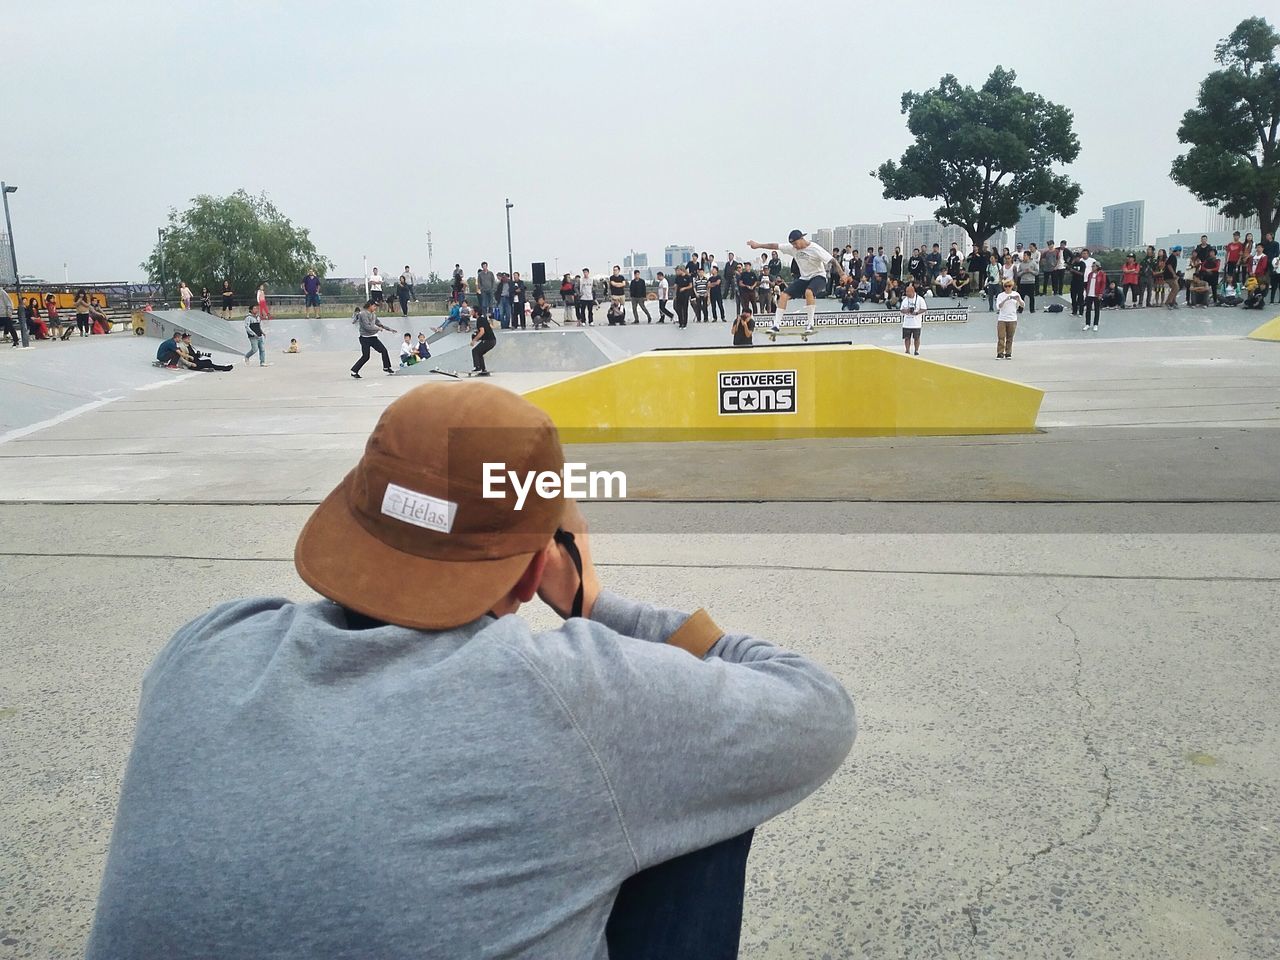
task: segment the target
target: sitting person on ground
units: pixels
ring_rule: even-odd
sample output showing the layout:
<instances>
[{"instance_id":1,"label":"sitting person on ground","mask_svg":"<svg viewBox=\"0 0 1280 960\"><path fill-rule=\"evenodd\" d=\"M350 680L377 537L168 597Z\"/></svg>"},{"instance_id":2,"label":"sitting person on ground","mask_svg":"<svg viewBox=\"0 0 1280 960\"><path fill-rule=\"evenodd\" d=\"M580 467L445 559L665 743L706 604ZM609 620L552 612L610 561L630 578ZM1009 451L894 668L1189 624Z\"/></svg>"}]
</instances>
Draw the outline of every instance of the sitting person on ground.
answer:
<instances>
[{"instance_id":1,"label":"sitting person on ground","mask_svg":"<svg viewBox=\"0 0 1280 960\"><path fill-rule=\"evenodd\" d=\"M607 321L608 325L626 325L625 310L621 301L615 298L611 298L609 307L607 313Z\"/></svg>"},{"instance_id":2,"label":"sitting person on ground","mask_svg":"<svg viewBox=\"0 0 1280 960\"><path fill-rule=\"evenodd\" d=\"M419 361L429 359L431 355L428 342L425 333L420 332L417 337L417 342L414 350Z\"/></svg>"},{"instance_id":3,"label":"sitting person on ground","mask_svg":"<svg viewBox=\"0 0 1280 960\"><path fill-rule=\"evenodd\" d=\"M938 297L948 297L954 295L954 288L955 280L944 265L932 284L934 295Z\"/></svg>"},{"instance_id":4,"label":"sitting person on ground","mask_svg":"<svg viewBox=\"0 0 1280 960\"><path fill-rule=\"evenodd\" d=\"M1122 289L1114 280L1110 280L1103 294L1102 304L1104 308L1111 309L1124 309L1124 294Z\"/></svg>"},{"instance_id":5,"label":"sitting person on ground","mask_svg":"<svg viewBox=\"0 0 1280 960\"><path fill-rule=\"evenodd\" d=\"M552 320L551 309L544 296L540 295L537 299L533 306L531 314L531 321L534 329L541 329L549 327Z\"/></svg>"},{"instance_id":6,"label":"sitting person on ground","mask_svg":"<svg viewBox=\"0 0 1280 960\"><path fill-rule=\"evenodd\" d=\"M864 274L857 284L857 293L859 301L868 301L871 295L872 285L870 279Z\"/></svg>"},{"instance_id":7,"label":"sitting person on ground","mask_svg":"<svg viewBox=\"0 0 1280 960\"><path fill-rule=\"evenodd\" d=\"M403 336L402 342L400 347L399 364L401 368L413 365L418 362L418 357L415 344L411 333L406 332Z\"/></svg>"},{"instance_id":8,"label":"sitting person on ground","mask_svg":"<svg viewBox=\"0 0 1280 960\"><path fill-rule=\"evenodd\" d=\"M902 285L896 277L890 278L886 287L884 300L886 309L891 310L896 310L900 305L903 293Z\"/></svg>"},{"instance_id":9,"label":"sitting person on ground","mask_svg":"<svg viewBox=\"0 0 1280 960\"><path fill-rule=\"evenodd\" d=\"M736 318L731 329L732 335L733 346L753 346L754 320L752 312L748 309L744 309Z\"/></svg>"},{"instance_id":10,"label":"sitting person on ground","mask_svg":"<svg viewBox=\"0 0 1280 960\"><path fill-rule=\"evenodd\" d=\"M181 334L175 331L169 338L161 342L156 353L156 361L158 365L170 368L184 367L189 368L194 368L194 363L184 358L180 348Z\"/></svg>"},{"instance_id":11,"label":"sitting person on ground","mask_svg":"<svg viewBox=\"0 0 1280 960\"><path fill-rule=\"evenodd\" d=\"M110 334L114 326L112 322L98 305L91 301L89 307L89 313L91 324L91 334Z\"/></svg>"},{"instance_id":12,"label":"sitting person on ground","mask_svg":"<svg viewBox=\"0 0 1280 960\"><path fill-rule=\"evenodd\" d=\"M289 347L283 352L287 354L296 354L300 353L300 350L298 342L296 338L291 338Z\"/></svg>"},{"instance_id":13,"label":"sitting person on ground","mask_svg":"<svg viewBox=\"0 0 1280 960\"><path fill-rule=\"evenodd\" d=\"M225 602L180 628L147 670L86 957L103 958L502 958L737 957L748 853L755 828L801 802L839 769L855 740L854 706L838 680L816 662L756 636L722 630L703 609L692 614L612 593L602 585L583 515L546 477L564 476L564 457L554 422L527 400L479 381L417 386L386 407L355 466L307 520L292 555L300 578L320 595L304 602L264 596ZM487 466L500 462L513 478L539 481L526 499L502 482L490 496ZM537 596L562 625L540 630L520 613ZM654 577L642 590L659 598L673 586Z\"/></svg>"},{"instance_id":14,"label":"sitting person on ground","mask_svg":"<svg viewBox=\"0 0 1280 960\"><path fill-rule=\"evenodd\" d=\"M961 266L953 275L954 282L953 287L954 296L959 300L966 298L971 294L972 278L970 274Z\"/></svg>"},{"instance_id":15,"label":"sitting person on ground","mask_svg":"<svg viewBox=\"0 0 1280 960\"><path fill-rule=\"evenodd\" d=\"M233 369L232 364L222 365L214 363L209 353L202 353L193 347L190 333L183 333L178 344L179 354L190 368L203 371L227 372Z\"/></svg>"},{"instance_id":16,"label":"sitting person on ground","mask_svg":"<svg viewBox=\"0 0 1280 960\"><path fill-rule=\"evenodd\" d=\"M1198 273L1191 281L1190 290L1190 297L1191 305L1197 307L1207 307L1211 291L1211 287L1203 275Z\"/></svg>"},{"instance_id":17,"label":"sitting person on ground","mask_svg":"<svg viewBox=\"0 0 1280 960\"><path fill-rule=\"evenodd\" d=\"M841 303L842 309L847 310L860 310L858 288L853 276L846 274L837 287Z\"/></svg>"}]
</instances>

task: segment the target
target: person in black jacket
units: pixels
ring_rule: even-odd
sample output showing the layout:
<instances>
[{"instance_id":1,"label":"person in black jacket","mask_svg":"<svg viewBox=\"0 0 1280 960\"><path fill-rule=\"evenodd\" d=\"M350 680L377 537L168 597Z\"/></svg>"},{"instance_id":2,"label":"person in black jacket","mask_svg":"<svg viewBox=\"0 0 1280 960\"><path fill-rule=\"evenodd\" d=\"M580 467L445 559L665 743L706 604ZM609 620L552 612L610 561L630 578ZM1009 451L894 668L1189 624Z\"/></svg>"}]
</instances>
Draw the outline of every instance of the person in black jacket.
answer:
<instances>
[{"instance_id":1,"label":"person in black jacket","mask_svg":"<svg viewBox=\"0 0 1280 960\"><path fill-rule=\"evenodd\" d=\"M693 278L688 272L684 266L679 266L677 270L675 281L675 309L679 328L687 328L690 302L693 294L694 284Z\"/></svg>"},{"instance_id":2,"label":"person in black jacket","mask_svg":"<svg viewBox=\"0 0 1280 960\"><path fill-rule=\"evenodd\" d=\"M1085 304L1084 283L1087 266L1083 255L1069 255L1070 259L1068 267L1070 271L1070 297L1073 316L1083 316L1085 311Z\"/></svg>"},{"instance_id":3,"label":"person in black jacket","mask_svg":"<svg viewBox=\"0 0 1280 960\"><path fill-rule=\"evenodd\" d=\"M512 305L511 328L527 329L526 310L526 285L521 279L519 272L515 272L511 281Z\"/></svg>"},{"instance_id":4,"label":"person in black jacket","mask_svg":"<svg viewBox=\"0 0 1280 960\"><path fill-rule=\"evenodd\" d=\"M471 375L484 377L491 376L485 365L484 355L496 346L496 336L489 317L481 312L477 317L477 325L471 341L474 368Z\"/></svg>"},{"instance_id":5,"label":"person in black jacket","mask_svg":"<svg viewBox=\"0 0 1280 960\"><path fill-rule=\"evenodd\" d=\"M629 295L631 303L633 316L633 324L638 324L638 310L644 310L648 322L652 324L652 316L648 310L646 301L647 293L646 283L641 277L639 270L634 270L632 279L629 284Z\"/></svg>"},{"instance_id":6,"label":"person in black jacket","mask_svg":"<svg viewBox=\"0 0 1280 960\"><path fill-rule=\"evenodd\" d=\"M723 299L722 277L718 266L712 266L710 275L708 279L708 284L710 303L710 311L711 319L715 320L717 316L722 323L725 319Z\"/></svg>"}]
</instances>

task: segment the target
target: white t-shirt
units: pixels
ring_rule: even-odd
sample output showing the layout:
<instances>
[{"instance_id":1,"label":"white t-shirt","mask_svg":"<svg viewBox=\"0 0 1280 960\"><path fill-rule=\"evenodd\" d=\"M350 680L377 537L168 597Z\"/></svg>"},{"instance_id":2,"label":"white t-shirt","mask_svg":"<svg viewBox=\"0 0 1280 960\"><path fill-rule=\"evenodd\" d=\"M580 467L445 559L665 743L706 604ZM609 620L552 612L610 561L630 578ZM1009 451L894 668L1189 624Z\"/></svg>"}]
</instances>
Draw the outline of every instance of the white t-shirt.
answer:
<instances>
[{"instance_id":1,"label":"white t-shirt","mask_svg":"<svg viewBox=\"0 0 1280 960\"><path fill-rule=\"evenodd\" d=\"M669 284L667 279L664 276L658 283L658 300L665 300L669 299Z\"/></svg>"},{"instance_id":2,"label":"white t-shirt","mask_svg":"<svg viewBox=\"0 0 1280 960\"><path fill-rule=\"evenodd\" d=\"M938 287L945 290L951 286L954 282L953 278L947 273L943 272L936 278L935 282Z\"/></svg>"},{"instance_id":3,"label":"white t-shirt","mask_svg":"<svg viewBox=\"0 0 1280 960\"><path fill-rule=\"evenodd\" d=\"M1015 265L1011 263L1011 264L1001 266L1001 278L1004 279L1015 280Z\"/></svg>"},{"instance_id":4,"label":"white t-shirt","mask_svg":"<svg viewBox=\"0 0 1280 960\"><path fill-rule=\"evenodd\" d=\"M383 276L374 273L369 279L369 284L371 291L381 291L383 286Z\"/></svg>"},{"instance_id":5,"label":"white t-shirt","mask_svg":"<svg viewBox=\"0 0 1280 960\"><path fill-rule=\"evenodd\" d=\"M1091 257L1083 258L1084 268L1084 280L1087 282L1091 275L1098 267L1098 261Z\"/></svg>"},{"instance_id":6,"label":"white t-shirt","mask_svg":"<svg viewBox=\"0 0 1280 960\"><path fill-rule=\"evenodd\" d=\"M801 279L808 280L816 276L826 277L827 265L832 259L832 255L811 240L803 249L797 249L789 243L778 243L778 250L780 255L794 257L800 270Z\"/></svg>"},{"instance_id":7,"label":"white t-shirt","mask_svg":"<svg viewBox=\"0 0 1280 960\"><path fill-rule=\"evenodd\" d=\"M594 282L592 278L588 277L580 277L579 282L578 299L584 301L594 301Z\"/></svg>"},{"instance_id":8,"label":"white t-shirt","mask_svg":"<svg viewBox=\"0 0 1280 960\"><path fill-rule=\"evenodd\" d=\"M907 329L917 329L922 327L923 316L927 309L927 304L924 298L918 294L913 297L904 296L899 307L902 318L902 328Z\"/></svg>"},{"instance_id":9,"label":"white t-shirt","mask_svg":"<svg viewBox=\"0 0 1280 960\"><path fill-rule=\"evenodd\" d=\"M1013 292L1003 292L996 297L997 319L1001 321L1016 321L1018 317L1017 309L1021 302L1019 295Z\"/></svg>"}]
</instances>

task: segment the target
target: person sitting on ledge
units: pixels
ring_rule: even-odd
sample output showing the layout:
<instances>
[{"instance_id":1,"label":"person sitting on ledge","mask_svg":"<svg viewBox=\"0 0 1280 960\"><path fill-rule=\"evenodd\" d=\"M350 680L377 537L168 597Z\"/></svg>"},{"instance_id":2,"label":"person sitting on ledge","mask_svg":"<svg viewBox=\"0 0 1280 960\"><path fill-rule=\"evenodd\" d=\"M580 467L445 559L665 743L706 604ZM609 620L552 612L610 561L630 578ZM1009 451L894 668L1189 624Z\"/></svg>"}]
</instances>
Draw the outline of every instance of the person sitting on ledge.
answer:
<instances>
[{"instance_id":1,"label":"person sitting on ledge","mask_svg":"<svg viewBox=\"0 0 1280 960\"><path fill-rule=\"evenodd\" d=\"M557 431L549 416L515 393L475 381L415 387L384 409L357 464L309 517L292 554L298 574L320 597L302 602L262 596L222 603L179 629L146 671L86 957L180 960L191 958L467 958L619 960L737 957L747 861L754 828L801 802L838 770L855 740L854 706L839 681L814 661L755 636L720 628L703 609L690 613L611 593L600 581L585 520L554 479L567 471ZM520 611L537 596L562 624L539 630ZM488 483L495 462L536 491L518 499L512 483ZM643 588L653 596L669 595L676 584L654 581Z\"/></svg>"}]
</instances>

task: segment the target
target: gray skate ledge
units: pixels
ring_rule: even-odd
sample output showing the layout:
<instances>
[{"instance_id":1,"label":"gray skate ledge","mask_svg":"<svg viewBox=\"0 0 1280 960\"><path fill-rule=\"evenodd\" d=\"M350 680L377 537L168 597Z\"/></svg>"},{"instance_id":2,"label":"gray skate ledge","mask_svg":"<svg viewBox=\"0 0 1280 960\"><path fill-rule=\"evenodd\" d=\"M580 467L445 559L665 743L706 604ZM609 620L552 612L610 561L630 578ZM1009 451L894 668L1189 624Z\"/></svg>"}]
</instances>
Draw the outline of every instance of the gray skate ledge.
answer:
<instances>
[{"instance_id":1,"label":"gray skate ledge","mask_svg":"<svg viewBox=\"0 0 1280 960\"><path fill-rule=\"evenodd\" d=\"M611 359L592 338L588 330L497 331L497 345L485 356L486 364L491 369L512 372L580 372L604 365ZM453 349L441 352L433 351L432 357L401 372L413 375L430 375L432 368L463 372L473 369L468 336L463 343Z\"/></svg>"}]
</instances>

